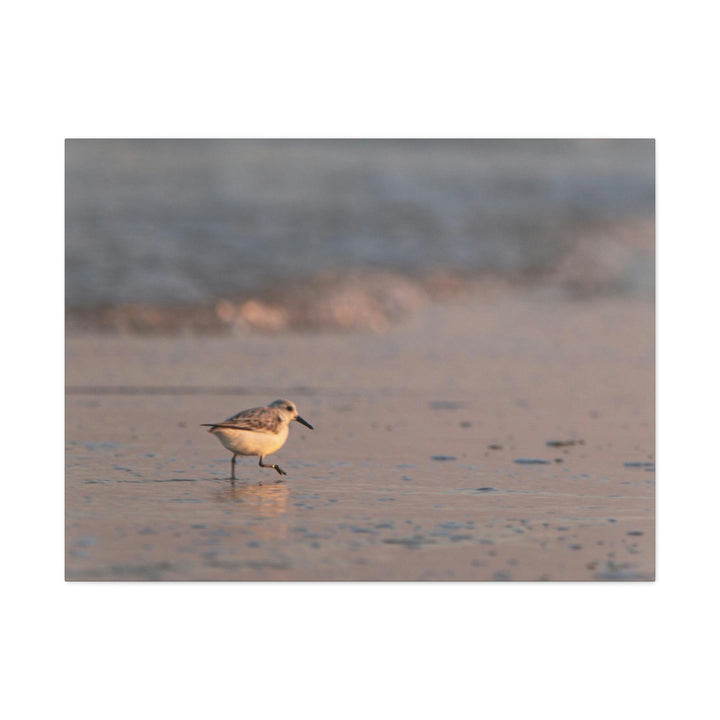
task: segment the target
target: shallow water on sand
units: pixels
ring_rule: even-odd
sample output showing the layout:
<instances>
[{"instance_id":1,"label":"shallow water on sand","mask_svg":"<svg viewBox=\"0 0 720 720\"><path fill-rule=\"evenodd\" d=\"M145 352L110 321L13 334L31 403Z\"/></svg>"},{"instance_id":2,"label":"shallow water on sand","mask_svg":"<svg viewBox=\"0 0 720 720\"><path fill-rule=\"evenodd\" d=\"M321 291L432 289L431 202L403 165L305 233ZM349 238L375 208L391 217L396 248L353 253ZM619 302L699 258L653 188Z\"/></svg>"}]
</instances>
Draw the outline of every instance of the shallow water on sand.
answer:
<instances>
[{"instance_id":1,"label":"shallow water on sand","mask_svg":"<svg viewBox=\"0 0 720 720\"><path fill-rule=\"evenodd\" d=\"M484 451L449 427L435 434L434 444L455 447L462 462L440 464L427 454L414 453L410 464L404 455L392 456L392 431L384 429L372 449L383 448L385 461L355 452L351 460L336 460L337 448L317 447L305 431L298 432L281 453L289 477L278 483L274 472L261 471L251 458L245 460L234 484L228 479L229 459L189 422L187 428L170 427L156 438L164 448L160 453L145 452L147 440L132 439L126 444L69 444L68 451L67 573L69 579L210 580L434 580L645 579L652 578L654 477L627 466L627 458L640 456L637 450L607 448L579 455L569 452L560 465L548 454L548 466L515 469L511 451ZM324 399L316 398L312 417L321 429L340 421ZM179 415L189 418L201 411L197 397L179 406ZM434 422L433 410L411 407L417 421ZM96 411L125 413L107 396ZM613 468L600 474L584 471L596 465L597 456ZM152 416L153 409L144 402L134 412ZM178 455L164 454L176 443Z\"/></svg>"},{"instance_id":2,"label":"shallow water on sand","mask_svg":"<svg viewBox=\"0 0 720 720\"><path fill-rule=\"evenodd\" d=\"M462 309L449 310L431 340L420 322L388 336L252 338L214 341L88 338L69 339L66 450L66 574L72 580L643 580L654 578L654 474L652 314L648 305L612 303L558 307L552 312L530 306L494 307L494 316L470 342ZM199 424L287 394L316 431L293 424L288 442L274 457L289 474L280 484L276 472L258 469L256 458L239 460L237 483L229 482L230 454ZM234 358L244 357L247 384L267 391L233 395L181 391L201 379L226 387ZM579 328L588 333L585 343L575 342ZM455 333L466 338L465 347L451 341Z\"/></svg>"}]
</instances>

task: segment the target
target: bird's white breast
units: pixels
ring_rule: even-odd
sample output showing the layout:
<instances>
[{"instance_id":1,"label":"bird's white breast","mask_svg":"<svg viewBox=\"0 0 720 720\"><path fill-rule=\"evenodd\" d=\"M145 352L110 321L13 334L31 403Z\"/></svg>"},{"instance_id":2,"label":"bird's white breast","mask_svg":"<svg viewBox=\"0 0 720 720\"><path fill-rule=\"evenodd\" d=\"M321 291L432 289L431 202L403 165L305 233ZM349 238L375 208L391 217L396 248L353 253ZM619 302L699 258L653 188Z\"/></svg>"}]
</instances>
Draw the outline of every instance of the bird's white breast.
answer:
<instances>
[{"instance_id":1,"label":"bird's white breast","mask_svg":"<svg viewBox=\"0 0 720 720\"><path fill-rule=\"evenodd\" d=\"M289 428L287 422L280 426L278 434L273 433L224 428L215 428L213 431L225 448L232 452L244 455L266 456L273 453L280 449L286 442Z\"/></svg>"}]
</instances>

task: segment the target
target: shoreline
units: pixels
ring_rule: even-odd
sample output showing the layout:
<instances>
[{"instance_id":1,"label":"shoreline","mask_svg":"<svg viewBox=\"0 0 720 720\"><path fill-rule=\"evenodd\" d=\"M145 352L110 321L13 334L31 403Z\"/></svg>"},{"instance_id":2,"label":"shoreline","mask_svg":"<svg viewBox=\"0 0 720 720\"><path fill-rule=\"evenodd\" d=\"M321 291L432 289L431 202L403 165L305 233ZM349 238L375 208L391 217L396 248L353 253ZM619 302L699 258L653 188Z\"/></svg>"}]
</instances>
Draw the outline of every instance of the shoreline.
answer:
<instances>
[{"instance_id":1,"label":"shoreline","mask_svg":"<svg viewBox=\"0 0 720 720\"><path fill-rule=\"evenodd\" d=\"M360 267L351 270L319 272L302 280L268 279L260 290L224 294L183 302L139 301L111 304L68 306L66 310L66 329L69 334L92 333L152 335L241 335L247 333L280 334L286 332L386 332L431 305L504 301L514 297L565 300L569 302L617 297L634 298L655 296L654 220L641 217L632 217L583 231L559 243L562 247L553 258L521 269L489 270L439 266L423 272Z\"/></svg>"}]
</instances>

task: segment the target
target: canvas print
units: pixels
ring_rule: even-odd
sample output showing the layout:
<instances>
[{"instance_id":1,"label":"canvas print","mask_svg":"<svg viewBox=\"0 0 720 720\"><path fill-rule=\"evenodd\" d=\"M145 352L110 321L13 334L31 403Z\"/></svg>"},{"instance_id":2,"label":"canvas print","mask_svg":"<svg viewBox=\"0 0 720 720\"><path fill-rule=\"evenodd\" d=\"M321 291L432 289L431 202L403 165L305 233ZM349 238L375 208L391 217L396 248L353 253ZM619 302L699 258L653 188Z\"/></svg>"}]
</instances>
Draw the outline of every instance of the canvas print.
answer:
<instances>
[{"instance_id":1,"label":"canvas print","mask_svg":"<svg viewBox=\"0 0 720 720\"><path fill-rule=\"evenodd\" d=\"M392 140L68 139L65 148L65 381L65 571L67 581L562 581L585 582L652 581L655 577L655 149L653 139Z\"/></svg>"}]
</instances>

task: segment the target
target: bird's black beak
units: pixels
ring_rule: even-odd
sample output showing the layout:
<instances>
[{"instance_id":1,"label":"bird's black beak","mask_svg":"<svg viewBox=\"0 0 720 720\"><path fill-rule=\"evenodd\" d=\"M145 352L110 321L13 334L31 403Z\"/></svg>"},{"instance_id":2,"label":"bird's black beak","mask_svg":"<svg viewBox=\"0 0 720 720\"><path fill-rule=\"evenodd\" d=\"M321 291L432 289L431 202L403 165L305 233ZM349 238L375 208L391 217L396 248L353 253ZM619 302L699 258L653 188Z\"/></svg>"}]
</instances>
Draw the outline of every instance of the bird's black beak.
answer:
<instances>
[{"instance_id":1,"label":"bird's black beak","mask_svg":"<svg viewBox=\"0 0 720 720\"><path fill-rule=\"evenodd\" d=\"M314 429L313 426L306 421L302 418L302 417L298 416L294 419L297 421L310 429Z\"/></svg>"}]
</instances>

